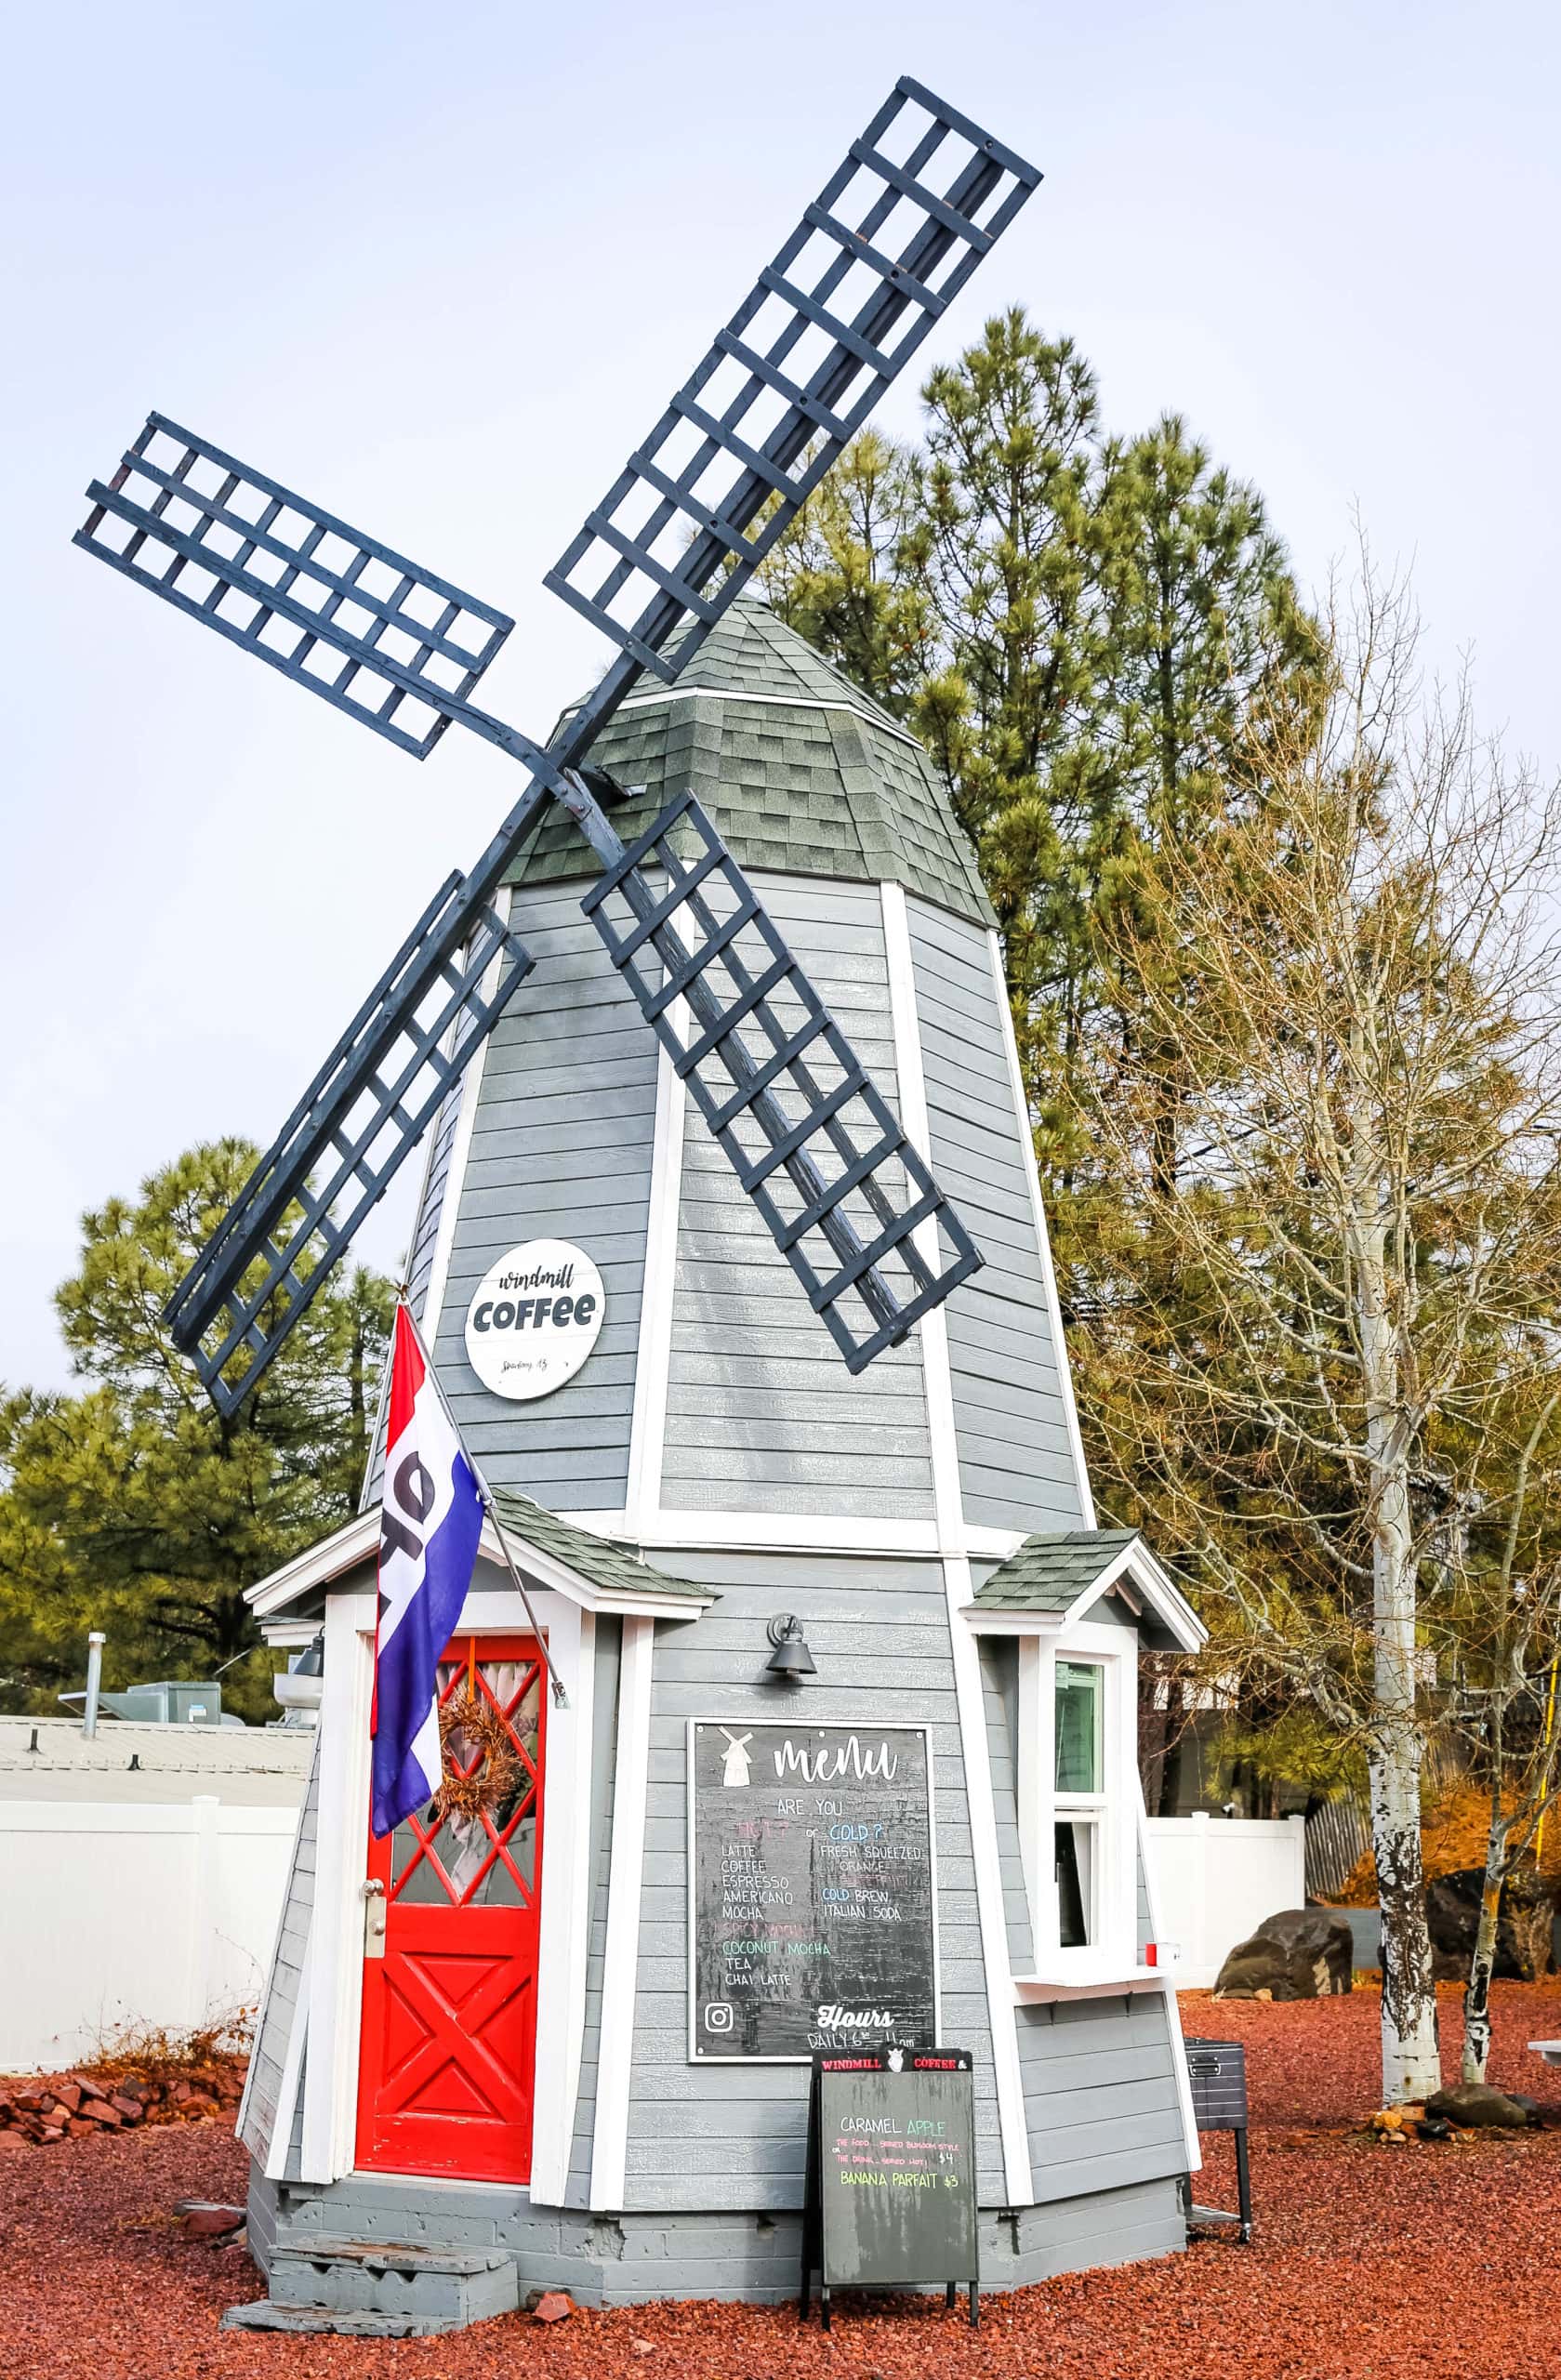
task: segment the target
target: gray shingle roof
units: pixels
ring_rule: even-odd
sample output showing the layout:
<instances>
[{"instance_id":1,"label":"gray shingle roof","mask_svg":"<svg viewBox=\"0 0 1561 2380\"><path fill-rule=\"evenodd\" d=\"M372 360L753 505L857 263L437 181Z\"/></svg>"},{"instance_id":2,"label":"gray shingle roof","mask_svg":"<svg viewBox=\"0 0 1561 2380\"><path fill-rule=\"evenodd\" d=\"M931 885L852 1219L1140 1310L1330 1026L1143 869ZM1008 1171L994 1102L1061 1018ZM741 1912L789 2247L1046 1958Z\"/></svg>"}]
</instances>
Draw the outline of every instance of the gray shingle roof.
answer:
<instances>
[{"instance_id":1,"label":"gray shingle roof","mask_svg":"<svg viewBox=\"0 0 1561 2380\"><path fill-rule=\"evenodd\" d=\"M519 1539L549 1554L592 1584L608 1591L628 1590L640 1595L666 1595L683 1600L694 1598L708 1603L719 1599L712 1588L676 1578L645 1563L628 1545L598 1535L564 1521L514 1489L495 1488L492 1495L503 1525Z\"/></svg>"},{"instance_id":2,"label":"gray shingle roof","mask_svg":"<svg viewBox=\"0 0 1561 2380\"><path fill-rule=\"evenodd\" d=\"M938 906L987 926L993 922L972 848L956 821L932 760L917 740L758 601L738 600L690 660L686 688L643 682L598 739L590 759L625 784L646 787L642 799L613 806L613 823L627 843L635 840L672 795L691 787L744 866L800 875L896 881ZM551 810L517 857L510 880L534 884L591 875L595 866L574 826Z\"/></svg>"},{"instance_id":3,"label":"gray shingle roof","mask_svg":"<svg viewBox=\"0 0 1561 2380\"><path fill-rule=\"evenodd\" d=\"M1052 1536L1032 1535L991 1574L972 1598L977 1607L1025 1610L1065 1611L1138 1536L1137 1530L1080 1531Z\"/></svg>"}]
</instances>

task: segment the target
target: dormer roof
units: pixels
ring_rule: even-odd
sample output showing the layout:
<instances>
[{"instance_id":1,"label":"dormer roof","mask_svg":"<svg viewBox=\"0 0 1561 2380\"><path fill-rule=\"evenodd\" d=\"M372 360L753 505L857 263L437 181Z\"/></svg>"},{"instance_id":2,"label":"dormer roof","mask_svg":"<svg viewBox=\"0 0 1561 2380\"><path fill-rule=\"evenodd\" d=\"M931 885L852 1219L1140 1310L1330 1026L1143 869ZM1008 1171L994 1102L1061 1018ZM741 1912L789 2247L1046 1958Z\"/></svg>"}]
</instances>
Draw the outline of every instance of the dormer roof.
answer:
<instances>
[{"instance_id":1,"label":"dormer roof","mask_svg":"<svg viewBox=\"0 0 1561 2380\"><path fill-rule=\"evenodd\" d=\"M1153 1648L1195 1653L1206 1639L1207 1630L1184 1596L1152 1555L1141 1534L1134 1530L1085 1530L1029 1536L979 1584L968 1609L974 1624L997 1630L1026 1620L1040 1633L1063 1633L1109 1593L1121 1593L1137 1622L1142 1641Z\"/></svg>"}]
</instances>

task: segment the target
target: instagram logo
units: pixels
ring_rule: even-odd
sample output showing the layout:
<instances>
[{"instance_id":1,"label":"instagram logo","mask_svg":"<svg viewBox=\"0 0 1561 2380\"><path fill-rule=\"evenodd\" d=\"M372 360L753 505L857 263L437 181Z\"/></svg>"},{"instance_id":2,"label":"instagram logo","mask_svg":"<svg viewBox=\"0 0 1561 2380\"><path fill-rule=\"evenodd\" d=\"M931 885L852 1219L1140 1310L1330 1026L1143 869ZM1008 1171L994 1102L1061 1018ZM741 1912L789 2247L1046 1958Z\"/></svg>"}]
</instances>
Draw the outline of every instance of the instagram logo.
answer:
<instances>
[{"instance_id":1,"label":"instagram logo","mask_svg":"<svg viewBox=\"0 0 1561 2380\"><path fill-rule=\"evenodd\" d=\"M712 2034L726 2034L733 2030L734 2011L731 2003L712 2002L706 2004L704 2015L705 2029Z\"/></svg>"}]
</instances>

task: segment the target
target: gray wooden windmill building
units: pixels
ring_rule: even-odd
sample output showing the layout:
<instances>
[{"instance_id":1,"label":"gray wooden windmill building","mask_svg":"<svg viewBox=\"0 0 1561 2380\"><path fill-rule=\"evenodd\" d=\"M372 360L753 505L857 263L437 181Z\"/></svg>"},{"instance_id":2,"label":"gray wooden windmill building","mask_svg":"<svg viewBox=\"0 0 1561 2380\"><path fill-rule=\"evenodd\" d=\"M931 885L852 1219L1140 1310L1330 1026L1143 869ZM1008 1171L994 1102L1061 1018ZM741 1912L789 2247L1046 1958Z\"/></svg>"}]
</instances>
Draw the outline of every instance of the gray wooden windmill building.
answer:
<instances>
[{"instance_id":1,"label":"gray wooden windmill building","mask_svg":"<svg viewBox=\"0 0 1561 2380\"><path fill-rule=\"evenodd\" d=\"M580 540L549 579L620 642L602 683L538 747L470 703L507 621L157 416L104 487L84 543L419 753L454 720L523 761L528 788L473 872L445 887L341 1041L176 1302L176 1322L219 1402L237 1400L405 1151L425 1147L409 1290L443 1390L496 1502L443 1680L446 1780L430 1809L377 1841L366 1816L379 1479L356 1521L253 1591L262 1626L284 1646L324 1637L319 1743L241 2123L253 2161L250 2238L271 2294L240 2319L296 2326L447 2327L556 2285L587 2301L794 2290L809 2063L814 2048L955 2043L974 2052L985 2286L1179 2246L1178 2179L1197 2162L1173 1996L1155 1940L1135 1764L1137 1648L1196 1644L1198 1623L1137 1538L1096 1527L1075 1419L997 935L969 850L918 742L741 589L756 560L1035 181L1033 170L918 86L903 83L581 536L608 560L582 595ZM848 311L831 255L867 278Z\"/></svg>"}]
</instances>

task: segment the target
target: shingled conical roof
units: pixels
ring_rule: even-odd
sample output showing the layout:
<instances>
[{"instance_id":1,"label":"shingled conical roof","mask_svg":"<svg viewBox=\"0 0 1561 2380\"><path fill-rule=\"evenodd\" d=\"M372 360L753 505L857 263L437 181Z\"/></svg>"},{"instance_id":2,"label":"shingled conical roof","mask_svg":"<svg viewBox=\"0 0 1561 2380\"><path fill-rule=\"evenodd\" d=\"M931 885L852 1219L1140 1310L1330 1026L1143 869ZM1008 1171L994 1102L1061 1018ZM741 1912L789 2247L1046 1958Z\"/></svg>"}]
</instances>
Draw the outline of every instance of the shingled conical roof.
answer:
<instances>
[{"instance_id":1,"label":"shingled conical roof","mask_svg":"<svg viewBox=\"0 0 1561 2380\"><path fill-rule=\"evenodd\" d=\"M591 758L625 784L645 787L643 798L613 806L613 824L631 843L674 794L691 787L745 868L837 879L895 882L946 909L986 925L993 922L971 846L956 821L932 760L916 738L756 600L734 602L671 686L645 679L599 738ZM511 880L535 884L591 873L589 857L575 828L556 814L546 819L517 858Z\"/></svg>"}]
</instances>

